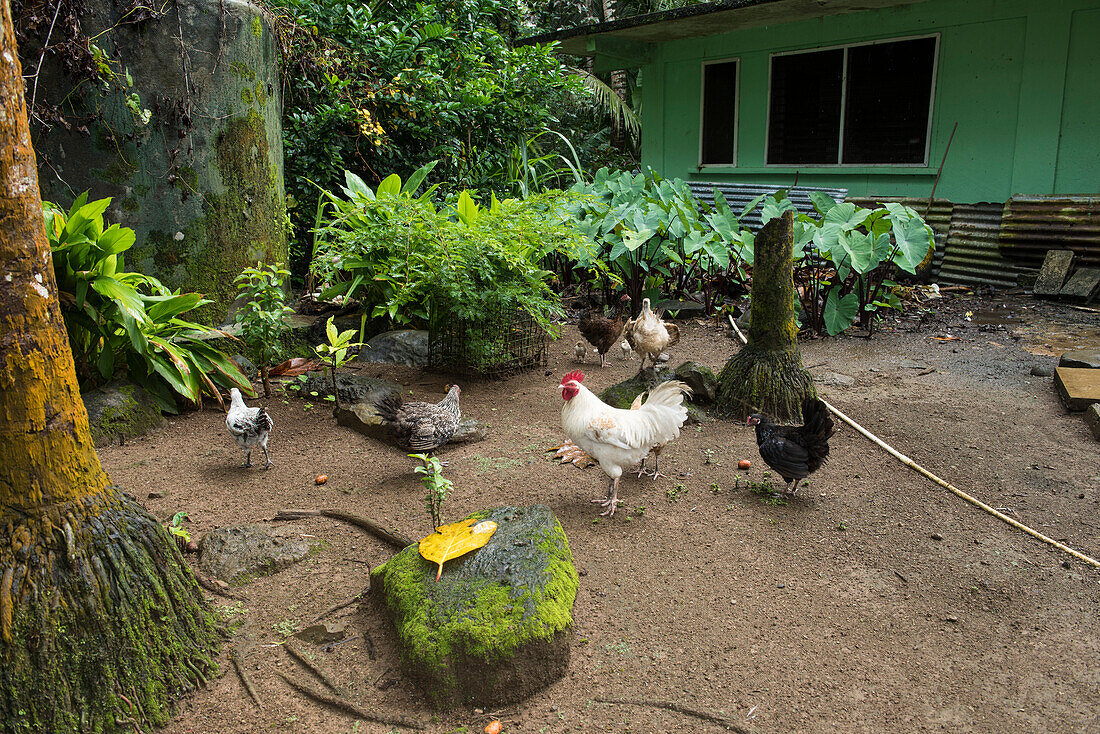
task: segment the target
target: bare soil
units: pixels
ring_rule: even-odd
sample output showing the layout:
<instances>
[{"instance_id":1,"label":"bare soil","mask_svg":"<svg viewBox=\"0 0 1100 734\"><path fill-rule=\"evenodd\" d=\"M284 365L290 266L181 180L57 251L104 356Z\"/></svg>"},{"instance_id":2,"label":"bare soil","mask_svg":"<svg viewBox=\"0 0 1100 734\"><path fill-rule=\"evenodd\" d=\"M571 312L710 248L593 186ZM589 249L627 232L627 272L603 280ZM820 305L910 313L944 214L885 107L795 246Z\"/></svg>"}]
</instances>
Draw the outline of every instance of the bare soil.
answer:
<instances>
[{"instance_id":1,"label":"bare soil","mask_svg":"<svg viewBox=\"0 0 1100 734\"><path fill-rule=\"evenodd\" d=\"M402 669L394 634L377 605L351 606L331 617L347 623L353 639L318 657L359 703L372 710L416 717L432 732L480 731L496 715L510 732L596 732L721 731L723 727L664 709L598 703L597 698L641 698L722 712L753 732L1100 732L1100 573L966 503L906 468L846 425L838 428L829 462L792 501L781 504L747 485L766 481L751 429L725 420L688 427L661 457L668 479L624 478L619 492L626 502L613 519L599 519L589 500L607 490L601 471L554 463L544 451L560 441L558 377L572 368L576 326L566 326L546 369L505 381L463 384L463 412L492 424L487 441L442 450L457 489L443 507L446 522L495 504L548 504L564 524L580 574L570 672L564 679L522 704L491 712L468 708L441 714L430 711ZM803 362L819 377L831 372L854 378L850 387L834 376L818 386L823 397L915 461L1018 520L1093 557L1100 557L1100 450L1081 417L1062 408L1049 377L1031 376L1032 366L1053 367L1064 349L1100 344L1097 315L1025 299L993 300L967 296L934 303L937 313L893 321L870 338L847 337L803 342ZM336 425L327 405L280 395L264 402L274 418L271 471L244 468L216 407L173 419L163 431L99 452L116 483L138 496L159 519L185 509L197 536L219 526L268 522L282 508L337 508L372 518L415 538L430 533L420 485L404 453ZM280 647L280 629L309 624L319 613L365 589L370 569L390 557L392 549L351 526L320 517L293 523L293 528L326 544L311 560L242 587L243 603L212 596L213 605L235 622L263 708L248 698L227 656L209 688L184 700L166 732L389 732L391 727L362 721L305 699L278 677L280 672L311 679ZM722 324L693 322L671 356L719 367L738 346ZM448 376L370 365L364 372L405 383L418 399L439 400ZM613 354L611 368L588 365L586 383L599 390L632 374L639 364ZM754 462L747 473L735 468L744 457Z\"/></svg>"}]
</instances>

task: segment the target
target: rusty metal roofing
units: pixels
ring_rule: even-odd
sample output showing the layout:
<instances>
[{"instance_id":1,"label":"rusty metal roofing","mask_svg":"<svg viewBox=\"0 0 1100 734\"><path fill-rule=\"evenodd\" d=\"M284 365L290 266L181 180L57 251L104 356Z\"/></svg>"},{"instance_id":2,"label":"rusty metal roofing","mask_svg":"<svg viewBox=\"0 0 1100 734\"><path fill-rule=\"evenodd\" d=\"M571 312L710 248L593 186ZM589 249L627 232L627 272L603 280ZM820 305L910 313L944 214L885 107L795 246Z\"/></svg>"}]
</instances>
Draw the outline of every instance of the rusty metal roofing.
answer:
<instances>
[{"instance_id":1,"label":"rusty metal roofing","mask_svg":"<svg viewBox=\"0 0 1100 734\"><path fill-rule=\"evenodd\" d=\"M820 191L830 196L837 201L844 201L847 194L847 188L793 187L775 184L757 184L693 181L687 183L696 199L712 204L714 199L714 190L718 189L734 212L739 214L753 199L763 194L773 194L780 190L786 190L789 198L798 211L817 216L812 202L809 197L811 191ZM755 232L761 225L761 207L758 206L741 220L741 225Z\"/></svg>"},{"instance_id":2,"label":"rusty metal roofing","mask_svg":"<svg viewBox=\"0 0 1100 734\"><path fill-rule=\"evenodd\" d=\"M1015 287L1017 283L1017 268L1002 256L1000 250L1001 221L1004 205L1000 203L979 203L975 204L955 204L952 212L950 228L939 276L941 281L971 284L984 284L999 287Z\"/></svg>"},{"instance_id":3,"label":"rusty metal roofing","mask_svg":"<svg viewBox=\"0 0 1100 734\"><path fill-rule=\"evenodd\" d=\"M1100 195L1088 196L1028 196L1018 195L1010 198L1005 207L1000 236L1002 255L1024 267L1039 269L1049 249L1067 249L1075 252L1075 266L1100 267Z\"/></svg>"},{"instance_id":4,"label":"rusty metal roofing","mask_svg":"<svg viewBox=\"0 0 1100 734\"><path fill-rule=\"evenodd\" d=\"M599 23L558 30L517 40L517 46L558 41L560 50L569 54L589 55L593 53L588 47L588 40L598 37L608 37L640 43L652 43L692 38L748 28L784 24L799 20L917 3L925 0L726 0L719 2L705 3Z\"/></svg>"}]
</instances>

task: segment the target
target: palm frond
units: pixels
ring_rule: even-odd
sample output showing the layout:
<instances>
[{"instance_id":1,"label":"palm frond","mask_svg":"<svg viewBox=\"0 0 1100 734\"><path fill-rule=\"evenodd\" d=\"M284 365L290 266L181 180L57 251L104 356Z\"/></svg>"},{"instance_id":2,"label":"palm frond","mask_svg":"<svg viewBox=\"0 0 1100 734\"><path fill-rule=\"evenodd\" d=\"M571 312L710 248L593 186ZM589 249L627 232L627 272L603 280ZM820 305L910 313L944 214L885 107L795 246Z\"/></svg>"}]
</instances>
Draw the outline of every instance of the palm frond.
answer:
<instances>
[{"instance_id":1,"label":"palm frond","mask_svg":"<svg viewBox=\"0 0 1100 734\"><path fill-rule=\"evenodd\" d=\"M571 72L577 75L581 80L585 87L591 91L600 105L604 107L616 124L621 124L636 141L640 135L640 119L627 102L620 98L608 84L586 70L575 67L569 67Z\"/></svg>"}]
</instances>

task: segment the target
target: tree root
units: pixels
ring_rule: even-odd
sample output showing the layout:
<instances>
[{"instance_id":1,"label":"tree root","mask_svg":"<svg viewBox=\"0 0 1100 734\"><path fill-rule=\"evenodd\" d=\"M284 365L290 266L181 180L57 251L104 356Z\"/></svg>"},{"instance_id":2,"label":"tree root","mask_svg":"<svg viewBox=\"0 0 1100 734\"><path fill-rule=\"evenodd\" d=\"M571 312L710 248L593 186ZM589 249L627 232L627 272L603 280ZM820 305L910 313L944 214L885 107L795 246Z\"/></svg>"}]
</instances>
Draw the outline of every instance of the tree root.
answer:
<instances>
[{"instance_id":1,"label":"tree root","mask_svg":"<svg viewBox=\"0 0 1100 734\"><path fill-rule=\"evenodd\" d=\"M739 734L751 734L751 730L743 726L731 719L714 713L672 702L633 698L614 699L610 698L597 698L593 700L601 703L639 706L664 709L684 714L721 725Z\"/></svg>"},{"instance_id":2,"label":"tree root","mask_svg":"<svg viewBox=\"0 0 1100 734\"><path fill-rule=\"evenodd\" d=\"M235 644L231 644L230 649L230 657L247 692L261 710L264 711L264 706L260 697L251 679L251 676L247 673L242 656L239 649Z\"/></svg>"},{"instance_id":3,"label":"tree root","mask_svg":"<svg viewBox=\"0 0 1100 734\"><path fill-rule=\"evenodd\" d=\"M326 693L282 673L278 673L288 684L302 694L318 702L332 707L354 717L367 721L393 726L416 730L422 730L426 727L418 722L404 717L376 714L342 697Z\"/></svg>"},{"instance_id":4,"label":"tree root","mask_svg":"<svg viewBox=\"0 0 1100 734\"><path fill-rule=\"evenodd\" d=\"M379 523L373 520L338 510L324 509L326 510L280 510L272 520L279 521L292 521L307 517L322 516L342 521L356 526L399 549L404 549L415 542L398 532L388 530Z\"/></svg>"},{"instance_id":5,"label":"tree root","mask_svg":"<svg viewBox=\"0 0 1100 734\"><path fill-rule=\"evenodd\" d=\"M299 648L292 638L288 638L285 642L283 646L286 652L294 659L303 665L312 672L333 691L339 696L346 695L344 690L335 680L331 674L318 663L309 659L305 652Z\"/></svg>"},{"instance_id":6,"label":"tree root","mask_svg":"<svg viewBox=\"0 0 1100 734\"><path fill-rule=\"evenodd\" d=\"M363 599L367 595L369 594L370 589L369 586L355 596L348 600L335 605L317 615L313 620L313 622L317 622L328 615L352 605Z\"/></svg>"}]
</instances>

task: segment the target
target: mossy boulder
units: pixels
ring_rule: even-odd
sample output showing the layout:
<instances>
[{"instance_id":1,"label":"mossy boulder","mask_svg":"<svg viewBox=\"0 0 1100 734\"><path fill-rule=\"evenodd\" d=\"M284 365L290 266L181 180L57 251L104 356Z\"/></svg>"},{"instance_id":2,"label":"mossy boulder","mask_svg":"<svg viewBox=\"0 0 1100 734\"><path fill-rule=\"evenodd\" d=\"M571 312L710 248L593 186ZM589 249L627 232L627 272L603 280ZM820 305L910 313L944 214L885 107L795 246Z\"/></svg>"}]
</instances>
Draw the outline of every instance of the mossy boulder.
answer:
<instances>
[{"instance_id":1,"label":"mossy boulder","mask_svg":"<svg viewBox=\"0 0 1100 734\"><path fill-rule=\"evenodd\" d=\"M485 547L445 563L440 582L435 581L437 566L420 556L418 543L400 552L371 573L371 595L388 608L397 631L405 663L433 706L443 709L465 703L494 707L510 704L526 698L566 674L570 657L571 613L578 587L578 577L565 533L552 511L542 504L521 508L505 506L469 515L480 520L494 520L499 528Z\"/></svg>"},{"instance_id":2,"label":"mossy boulder","mask_svg":"<svg viewBox=\"0 0 1100 734\"><path fill-rule=\"evenodd\" d=\"M251 525L215 529L207 533L199 543L200 569L232 585L243 585L259 577L270 575L308 558L321 547L321 542L311 542L292 529L272 528Z\"/></svg>"},{"instance_id":3,"label":"mossy boulder","mask_svg":"<svg viewBox=\"0 0 1100 734\"><path fill-rule=\"evenodd\" d=\"M689 400L695 403L713 402L717 385L717 379L712 370L698 362L686 361L673 370L666 367L658 368L648 367L624 381L609 387L599 394L600 399L609 405L623 409L629 408L634 399L642 392L654 388L660 383L675 379L685 382L692 391Z\"/></svg>"},{"instance_id":4,"label":"mossy boulder","mask_svg":"<svg viewBox=\"0 0 1100 734\"><path fill-rule=\"evenodd\" d=\"M94 444L98 447L108 445L116 441L139 436L164 425L165 421L160 409L149 394L137 385L123 381L117 381L85 393L82 396L87 411Z\"/></svg>"}]
</instances>

